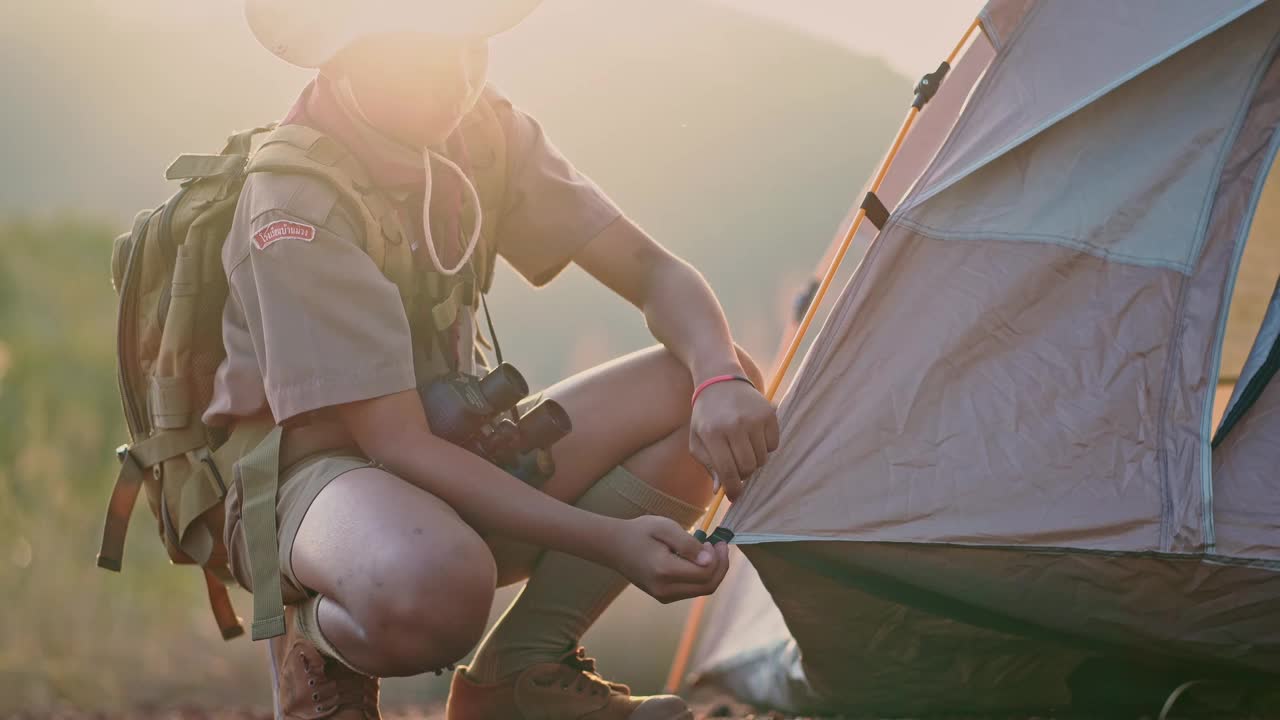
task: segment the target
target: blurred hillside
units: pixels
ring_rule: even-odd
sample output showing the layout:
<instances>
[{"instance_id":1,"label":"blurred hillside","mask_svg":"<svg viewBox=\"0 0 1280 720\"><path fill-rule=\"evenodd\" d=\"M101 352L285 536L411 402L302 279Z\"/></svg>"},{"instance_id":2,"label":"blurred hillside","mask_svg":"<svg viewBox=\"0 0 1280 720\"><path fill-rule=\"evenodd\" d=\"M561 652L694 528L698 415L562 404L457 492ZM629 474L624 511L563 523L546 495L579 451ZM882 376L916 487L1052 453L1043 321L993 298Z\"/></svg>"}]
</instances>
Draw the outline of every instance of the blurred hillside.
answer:
<instances>
[{"instance_id":1,"label":"blurred hillside","mask_svg":"<svg viewBox=\"0 0 1280 720\"><path fill-rule=\"evenodd\" d=\"M644 4L615 1L565 0L547 3L524 25L494 42L493 80L541 121L563 150L657 238L704 270L732 315L739 339L751 349L773 348L784 287L809 271L868 174L909 101L911 84L882 64L804 34L714 5L663 0ZM228 131L280 118L308 76L269 57L241 25L236 2L204 7L158 1L67 0L19 7L14 21L0 27L0 91L6 99L1 147L0 207L27 212L72 209L124 223L138 207L156 204L172 191L161 177L164 168L180 151L215 151ZM576 368L648 341L644 327L617 301L593 302L587 314L588 280L576 272L551 292L531 294L508 276L498 284L494 308L499 325L532 377L546 383L562 373L566 356ZM579 318L574 325L526 322L535 317Z\"/></svg>"},{"instance_id":2,"label":"blurred hillside","mask_svg":"<svg viewBox=\"0 0 1280 720\"><path fill-rule=\"evenodd\" d=\"M228 131L279 118L307 77L261 51L241 26L236 3L174 3L163 0L62 0L11 7L0 29L0 123L0 208L9 219L0 223L0 582L7 608L0 618L0 710L63 703L92 708L144 703L267 702L263 647L242 640L225 646L215 635L196 572L167 568L142 512L131 536L123 575L93 570L92 558L114 467L111 449L125 438L113 386L114 301L107 276L110 239L137 208L159 203L170 191L160 173L179 151L215 151ZM550 0L527 24L494 43L494 81L542 121L560 147L661 241L702 268L723 299L738 337L760 357L772 352L791 291L808 274L888 140L910 97L911 83L882 64L792 30L697 1ZM498 282L492 309L510 356L539 384L650 342L640 317L574 270L545 291L534 292L507 272ZM670 657L683 607L660 607L633 591L586 640L606 669L645 690L657 687ZM391 682L390 700L426 700L443 694L441 680Z\"/></svg>"}]
</instances>

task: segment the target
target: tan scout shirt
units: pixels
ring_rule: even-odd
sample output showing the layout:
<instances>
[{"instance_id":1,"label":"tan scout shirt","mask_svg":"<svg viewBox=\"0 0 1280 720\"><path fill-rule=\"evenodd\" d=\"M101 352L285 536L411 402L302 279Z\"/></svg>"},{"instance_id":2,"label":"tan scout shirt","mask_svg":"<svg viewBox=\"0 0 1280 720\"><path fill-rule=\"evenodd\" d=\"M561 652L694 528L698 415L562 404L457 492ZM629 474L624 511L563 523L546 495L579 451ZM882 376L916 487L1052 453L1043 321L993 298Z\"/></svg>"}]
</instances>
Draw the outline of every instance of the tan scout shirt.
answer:
<instances>
[{"instance_id":1,"label":"tan scout shirt","mask_svg":"<svg viewBox=\"0 0 1280 720\"><path fill-rule=\"evenodd\" d=\"M225 425L235 417L255 416L269 410L278 423L319 408L377 397L416 387L409 324L397 289L360 248L359 226L339 202L337 194L321 181L302 176L263 173L247 178L223 252L223 265L229 281L229 294L222 321L227 356L216 373L213 398L203 418L211 425ZM555 149L536 122L490 89L490 97L504 125L508 145L506 195L499 215L486 208L485 223L498 223L498 252L526 279L539 286L554 278L583 246L621 215L617 207Z\"/></svg>"}]
</instances>

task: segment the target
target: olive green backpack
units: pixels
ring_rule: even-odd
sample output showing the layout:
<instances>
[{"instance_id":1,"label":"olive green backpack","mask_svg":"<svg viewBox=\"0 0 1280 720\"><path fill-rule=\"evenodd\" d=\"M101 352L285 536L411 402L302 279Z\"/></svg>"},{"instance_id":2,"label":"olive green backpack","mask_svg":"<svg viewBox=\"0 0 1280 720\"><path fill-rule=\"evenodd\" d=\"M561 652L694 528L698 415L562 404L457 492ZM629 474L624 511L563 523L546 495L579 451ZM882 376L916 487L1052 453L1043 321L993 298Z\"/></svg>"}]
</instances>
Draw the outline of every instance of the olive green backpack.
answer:
<instances>
[{"instance_id":1,"label":"olive green backpack","mask_svg":"<svg viewBox=\"0 0 1280 720\"><path fill-rule=\"evenodd\" d=\"M317 131L300 125L264 126L232 135L218 155L182 155L169 166L165 177L181 182L180 189L160 207L138 213L130 231L116 238L112 256L112 280L118 295L118 385L131 442L117 449L120 468L109 502L97 564L109 570L120 571L128 524L140 490L144 490L159 535L172 563L198 565L203 569L210 605L223 638L230 639L245 632L229 598L227 586L233 582L223 541L224 499L230 479L224 474L239 458L220 457L226 431L205 426L201 418L211 399L215 372L226 355L220 330L228 288L220 256L246 175L255 171L306 174L328 182L364 225L364 250L399 288L407 308L419 308L425 298L438 322L451 323L460 305L473 303L429 273L417 272L396 213L347 150ZM506 151L493 110L483 104L475 113L482 121L468 124L472 133L482 133L489 162L476 169L476 186L484 204L502 194ZM485 290L492 274L494 240L487 231L475 261Z\"/></svg>"}]
</instances>

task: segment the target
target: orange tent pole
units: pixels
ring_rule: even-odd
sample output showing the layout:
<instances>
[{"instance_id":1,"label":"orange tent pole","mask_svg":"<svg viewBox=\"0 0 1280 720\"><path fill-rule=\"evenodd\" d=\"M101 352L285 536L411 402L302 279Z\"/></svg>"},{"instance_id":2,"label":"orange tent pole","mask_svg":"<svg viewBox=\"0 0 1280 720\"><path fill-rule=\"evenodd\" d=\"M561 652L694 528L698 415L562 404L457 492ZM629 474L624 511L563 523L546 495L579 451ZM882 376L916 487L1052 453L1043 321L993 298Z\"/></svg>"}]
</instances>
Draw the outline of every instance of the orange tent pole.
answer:
<instances>
[{"instance_id":1,"label":"orange tent pole","mask_svg":"<svg viewBox=\"0 0 1280 720\"><path fill-rule=\"evenodd\" d=\"M839 245L838 249L828 265L821 282L790 342L777 365L764 394L765 398L772 402L844 258L866 215L865 209L859 209ZM675 692L681 684L706 606L706 595L696 599L684 627L666 683L666 692ZM922 105L917 102L909 110L871 184L870 193L877 192L920 111ZM725 492L722 487L716 494L700 528L702 535L706 535L725 497ZM972 35L981 25L980 19L975 19L947 57L946 63L949 68Z\"/></svg>"}]
</instances>

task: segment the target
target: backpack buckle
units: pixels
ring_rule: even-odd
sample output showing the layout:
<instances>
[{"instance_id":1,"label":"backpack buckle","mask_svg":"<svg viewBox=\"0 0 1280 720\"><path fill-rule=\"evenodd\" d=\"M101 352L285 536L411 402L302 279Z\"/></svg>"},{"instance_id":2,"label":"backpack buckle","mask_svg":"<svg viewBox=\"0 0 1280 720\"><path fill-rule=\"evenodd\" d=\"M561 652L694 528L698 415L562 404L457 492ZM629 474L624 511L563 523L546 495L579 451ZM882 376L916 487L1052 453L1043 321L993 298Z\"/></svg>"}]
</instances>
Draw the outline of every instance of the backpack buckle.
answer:
<instances>
[{"instance_id":1,"label":"backpack buckle","mask_svg":"<svg viewBox=\"0 0 1280 720\"><path fill-rule=\"evenodd\" d=\"M123 465L126 461L130 461L140 470L144 469L133 454L131 445L126 443L119 446L114 450L118 461Z\"/></svg>"},{"instance_id":2,"label":"backpack buckle","mask_svg":"<svg viewBox=\"0 0 1280 720\"><path fill-rule=\"evenodd\" d=\"M217 467L212 454L208 447L206 446L195 451L195 455L204 468L206 473L220 492L219 497L225 497L227 493L227 487L222 475Z\"/></svg>"}]
</instances>

